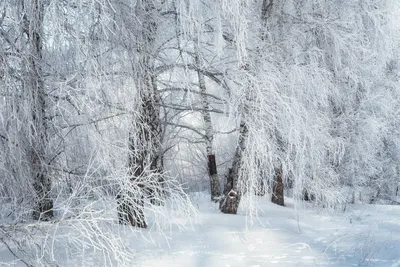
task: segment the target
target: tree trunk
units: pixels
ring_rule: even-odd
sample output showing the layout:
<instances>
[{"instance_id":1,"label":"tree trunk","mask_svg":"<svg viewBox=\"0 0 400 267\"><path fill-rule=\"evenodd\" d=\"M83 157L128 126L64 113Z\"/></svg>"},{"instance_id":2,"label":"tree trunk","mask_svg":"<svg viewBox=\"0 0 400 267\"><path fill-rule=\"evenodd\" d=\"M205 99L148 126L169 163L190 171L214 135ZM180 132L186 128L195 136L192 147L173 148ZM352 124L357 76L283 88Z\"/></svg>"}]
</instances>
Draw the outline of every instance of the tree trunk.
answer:
<instances>
[{"instance_id":1,"label":"tree trunk","mask_svg":"<svg viewBox=\"0 0 400 267\"><path fill-rule=\"evenodd\" d=\"M275 175L273 183L272 196L271 201L276 204L279 205L284 206L284 191L283 174L283 170L281 165L280 167L275 169Z\"/></svg>"},{"instance_id":2,"label":"tree trunk","mask_svg":"<svg viewBox=\"0 0 400 267\"><path fill-rule=\"evenodd\" d=\"M147 225L145 221L145 217L143 211L144 202L142 197L134 196L130 192L126 190L117 195L117 202L118 220L119 224L125 225L129 225L141 228L147 228Z\"/></svg>"},{"instance_id":3,"label":"tree trunk","mask_svg":"<svg viewBox=\"0 0 400 267\"><path fill-rule=\"evenodd\" d=\"M260 37L261 41L265 41L266 40L267 32L267 20L271 17L273 5L273 0L263 0L261 10L261 20L262 24L261 35Z\"/></svg>"},{"instance_id":4,"label":"tree trunk","mask_svg":"<svg viewBox=\"0 0 400 267\"><path fill-rule=\"evenodd\" d=\"M228 168L228 172L226 176L226 182L224 186L224 194L221 200L220 199L219 207L221 211L221 212L229 214L237 214L237 210L240 202L240 196L238 192L237 188L235 188L235 184L237 184L238 175L237 172L235 172L233 168L237 169L232 165L232 168Z\"/></svg>"},{"instance_id":5,"label":"tree trunk","mask_svg":"<svg viewBox=\"0 0 400 267\"><path fill-rule=\"evenodd\" d=\"M259 177L255 186L255 195L260 196L264 196L266 192L266 190L264 178L266 175L264 172L262 166L261 168L261 164L260 160L257 160L257 166L259 170Z\"/></svg>"},{"instance_id":6,"label":"tree trunk","mask_svg":"<svg viewBox=\"0 0 400 267\"><path fill-rule=\"evenodd\" d=\"M158 89L155 77L152 75L151 77L153 97L153 107L152 118L150 122L152 134L154 139L154 143L152 145L153 148L151 158L151 171L156 175L154 179L154 186L150 190L150 202L154 205L163 205L165 196L163 191L164 183L164 158L163 139L164 133L163 128L161 123L160 112L161 97Z\"/></svg>"},{"instance_id":7,"label":"tree trunk","mask_svg":"<svg viewBox=\"0 0 400 267\"><path fill-rule=\"evenodd\" d=\"M217 202L220 197L221 194L220 189L220 185L217 172L217 168L216 164L215 155L213 154L208 154L208 167L210 179L211 199L211 200Z\"/></svg>"},{"instance_id":8,"label":"tree trunk","mask_svg":"<svg viewBox=\"0 0 400 267\"><path fill-rule=\"evenodd\" d=\"M284 206L284 193L283 174L283 170L281 165L280 167L275 169L275 176L273 181L272 192L272 196L271 201L276 204ZM262 26L260 39L263 43L266 39L267 33L267 24L268 20L272 15L272 11L274 4L274 0L263 0L261 10L261 18ZM278 142L280 152L283 150L283 142Z\"/></svg>"},{"instance_id":9,"label":"tree trunk","mask_svg":"<svg viewBox=\"0 0 400 267\"><path fill-rule=\"evenodd\" d=\"M136 44L138 63L135 80L140 102L137 108L138 115L136 116L134 124L135 130L129 134L129 150L128 165L130 178L134 185L138 184L137 193L127 192L122 191L117 197L119 222L123 224L130 224L137 227L146 228L147 226L144 215L144 196L146 192L154 196L156 190L160 188L159 178L152 178L158 180L152 181L147 180L148 175L153 175L153 177L160 177L163 171L162 164L157 163L161 158L161 135L160 112L159 107L160 97L156 85L154 74L153 48L157 27L156 21L154 16L157 11L152 0L145 0L136 5L136 15L141 21L142 27L138 35ZM146 167L150 168L150 172L145 170Z\"/></svg>"},{"instance_id":10,"label":"tree trunk","mask_svg":"<svg viewBox=\"0 0 400 267\"><path fill-rule=\"evenodd\" d=\"M264 196L265 194L265 185L264 181L263 176L260 176L260 177L256 186L255 194L259 196Z\"/></svg>"},{"instance_id":11,"label":"tree trunk","mask_svg":"<svg viewBox=\"0 0 400 267\"><path fill-rule=\"evenodd\" d=\"M150 168L155 175L154 180L154 184L153 182L149 189L148 187L148 193L150 197L150 202L151 204L159 206L164 205L164 200L165 196L163 188L165 182L163 174L164 165L163 162L163 155L164 151L160 150L159 151L155 158L153 158L151 164Z\"/></svg>"},{"instance_id":12,"label":"tree trunk","mask_svg":"<svg viewBox=\"0 0 400 267\"><path fill-rule=\"evenodd\" d=\"M205 78L203 73L199 70L202 66L201 61L199 55L199 50L196 43L196 55L195 59L197 67L199 68L197 71L198 78L200 91L202 100L203 116L205 128L206 148L208 164L208 170L210 181L211 201L218 201L221 194L220 189L220 185L218 177L215 155L212 148L213 144L213 128L211 119L211 115L209 109L209 104L206 92Z\"/></svg>"},{"instance_id":13,"label":"tree trunk","mask_svg":"<svg viewBox=\"0 0 400 267\"><path fill-rule=\"evenodd\" d=\"M311 193L309 193L309 192L305 187L302 192L302 197L304 201L315 201L315 194Z\"/></svg>"},{"instance_id":14,"label":"tree trunk","mask_svg":"<svg viewBox=\"0 0 400 267\"><path fill-rule=\"evenodd\" d=\"M232 167L228 171L225 182L224 187L223 197L221 198L219 207L222 213L236 214L240 202L241 194L240 190L238 187L239 172L240 172L242 158L245 147L245 142L247 138L248 130L246 125L243 120L240 125L239 136L239 141L235 153L234 159L232 163Z\"/></svg>"},{"instance_id":15,"label":"tree trunk","mask_svg":"<svg viewBox=\"0 0 400 267\"><path fill-rule=\"evenodd\" d=\"M24 72L23 87L26 93L30 98L29 100L30 104L32 120L30 132L30 147L28 153L35 194L35 204L32 215L34 220L46 220L53 216L53 201L50 196L52 184L47 172L46 163L46 150L48 145L47 126L45 115L46 106L45 99L45 91L43 78L42 65L43 56L42 53L43 42L42 38L43 34L43 22L44 10L43 1L37 0L32 0L29 5L25 6L25 2L22 3L23 17L23 31L28 39L28 51L27 64L24 68Z\"/></svg>"}]
</instances>

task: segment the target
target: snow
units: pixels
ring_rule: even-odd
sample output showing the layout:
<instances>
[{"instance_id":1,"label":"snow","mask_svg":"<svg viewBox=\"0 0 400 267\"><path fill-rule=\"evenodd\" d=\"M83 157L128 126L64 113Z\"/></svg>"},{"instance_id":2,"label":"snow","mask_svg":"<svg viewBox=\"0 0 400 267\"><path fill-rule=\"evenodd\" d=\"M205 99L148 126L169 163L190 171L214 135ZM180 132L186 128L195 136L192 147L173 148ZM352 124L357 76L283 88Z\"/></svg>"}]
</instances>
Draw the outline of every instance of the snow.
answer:
<instances>
[{"instance_id":1,"label":"snow","mask_svg":"<svg viewBox=\"0 0 400 267\"><path fill-rule=\"evenodd\" d=\"M309 202L297 203L286 197L286 207L271 204L268 197L256 197L259 214L250 225L250 217L246 216L246 209L241 206L237 215L223 214L219 212L217 203L211 203L209 194L199 193L192 196L193 203L199 211L198 219L185 229L174 227L163 235L150 228L136 232L126 231L125 237L128 246L135 251L136 257L131 266L194 266L198 267L271 266L365 266L400 267L400 206L380 205L348 205L345 210L328 210L314 206ZM15 259L0 243L0 263L10 262ZM117 230L124 231L124 227L116 224ZM26 266L20 262L10 266ZM90 264L91 260L87 259L85 264ZM150 227L152 222L149 217ZM244 198L243 203L247 203Z\"/></svg>"},{"instance_id":2,"label":"snow","mask_svg":"<svg viewBox=\"0 0 400 267\"><path fill-rule=\"evenodd\" d=\"M209 202L209 195L201 194L195 197L194 201L200 212L200 221L185 231L173 231L168 242L159 237L156 245L137 240L132 240L131 244L141 256L140 266L214 266L218 267L251 266L390 266L400 266L400 206L360 205L351 205L347 207L346 212L338 211L334 214L329 214L324 210L313 208L309 204L295 205L290 199L286 199L287 207L282 207L272 204L265 198L258 198L259 209L263 211L250 227L243 208L239 215L229 215L220 213L216 204Z\"/></svg>"}]
</instances>

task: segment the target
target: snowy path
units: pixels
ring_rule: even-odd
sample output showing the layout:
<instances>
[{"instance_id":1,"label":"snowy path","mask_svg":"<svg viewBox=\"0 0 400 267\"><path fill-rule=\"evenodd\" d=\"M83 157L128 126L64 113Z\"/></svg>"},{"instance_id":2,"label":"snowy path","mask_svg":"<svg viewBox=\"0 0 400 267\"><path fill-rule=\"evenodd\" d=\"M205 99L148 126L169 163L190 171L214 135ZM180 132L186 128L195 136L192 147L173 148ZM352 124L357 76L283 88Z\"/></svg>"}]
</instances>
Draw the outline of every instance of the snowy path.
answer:
<instances>
[{"instance_id":1,"label":"snowy path","mask_svg":"<svg viewBox=\"0 0 400 267\"><path fill-rule=\"evenodd\" d=\"M137 260L133 261L131 266L158 267L252 267L273 266L286 267L317 266L343 267L352 266L400 267L400 206L364 205L349 205L346 212L337 212L335 216L328 216L325 210L313 208L295 210L294 206L290 199L286 199L287 207L282 207L271 204L268 200L260 198L258 202L262 213L250 228L246 228L246 217L241 209L238 215L230 215L220 213L215 203L210 203L208 195L199 195L193 200L200 213L198 222L194 224L192 228L181 230L174 228L166 234L169 240L157 233L151 233L150 229L141 230L142 236L139 232L133 233L129 230L124 233L128 246L136 251ZM0 261L11 262L14 258L3 246L0 250ZM87 258L84 266L105 266L92 263ZM124 231L119 225L115 223L116 229ZM15 265L10 265L17 267L25 265L20 262ZM70 266L83 266L78 263ZM155 242L149 242L150 236Z\"/></svg>"},{"instance_id":2,"label":"snowy path","mask_svg":"<svg viewBox=\"0 0 400 267\"><path fill-rule=\"evenodd\" d=\"M244 215L227 215L219 213L216 206L205 199L198 199L201 222L193 226L194 231L190 229L180 232L173 232L169 247L166 242L160 241L161 245L157 246L136 241L131 244L141 256L141 266L192 266L196 267L275 266L377 266L400 267L400 207L392 206L350 206L347 212L334 217L326 216L319 214L315 211L302 211L296 214L290 201L287 207L279 207L263 201L261 207L264 213L254 225L246 231L246 220Z\"/></svg>"}]
</instances>

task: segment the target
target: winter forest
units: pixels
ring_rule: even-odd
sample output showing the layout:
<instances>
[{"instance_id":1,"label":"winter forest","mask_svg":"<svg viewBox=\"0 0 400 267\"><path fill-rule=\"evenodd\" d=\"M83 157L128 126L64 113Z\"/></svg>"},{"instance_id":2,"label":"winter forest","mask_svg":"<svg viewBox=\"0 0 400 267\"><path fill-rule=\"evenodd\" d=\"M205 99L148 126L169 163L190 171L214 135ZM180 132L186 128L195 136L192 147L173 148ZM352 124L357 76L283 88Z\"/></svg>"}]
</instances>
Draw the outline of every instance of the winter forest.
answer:
<instances>
[{"instance_id":1,"label":"winter forest","mask_svg":"<svg viewBox=\"0 0 400 267\"><path fill-rule=\"evenodd\" d=\"M363 266L400 267L400 2L395 0L0 0L0 266Z\"/></svg>"}]
</instances>

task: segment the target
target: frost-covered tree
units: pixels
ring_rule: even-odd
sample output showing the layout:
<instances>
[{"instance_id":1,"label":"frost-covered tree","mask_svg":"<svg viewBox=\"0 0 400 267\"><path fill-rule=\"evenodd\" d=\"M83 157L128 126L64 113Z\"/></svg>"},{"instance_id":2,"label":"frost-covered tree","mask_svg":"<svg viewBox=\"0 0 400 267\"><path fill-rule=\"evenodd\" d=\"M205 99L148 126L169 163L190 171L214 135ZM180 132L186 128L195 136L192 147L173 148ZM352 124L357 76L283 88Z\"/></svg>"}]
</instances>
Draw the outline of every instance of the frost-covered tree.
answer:
<instances>
[{"instance_id":1,"label":"frost-covered tree","mask_svg":"<svg viewBox=\"0 0 400 267\"><path fill-rule=\"evenodd\" d=\"M123 10L126 15L122 19L129 30L133 31L131 37L136 38L133 40L128 40L134 43L129 52L132 59L135 59L133 68L135 73L135 83L137 94L137 103L133 103L136 112L132 126L135 128L129 134L129 150L128 165L130 178L138 186L144 189L145 185L139 180L146 179L148 171L162 172L161 154L159 156L159 150L161 139L159 96L157 89L154 72L155 66L153 53L158 26L157 15L158 11L154 2L145 0L122 7L121 11ZM144 192L140 192L134 196L132 192L124 190L118 195L119 203L119 213L120 223L129 223L134 226L146 228L147 225L144 219L143 208L143 204ZM134 29L135 25L130 24L133 20L126 20L130 11L141 24L141 29ZM137 57L132 56L136 51Z\"/></svg>"},{"instance_id":2,"label":"frost-covered tree","mask_svg":"<svg viewBox=\"0 0 400 267\"><path fill-rule=\"evenodd\" d=\"M383 107L396 108L387 93L387 88L377 86L376 82L385 76L386 65L394 53L391 37L396 36L390 24L389 2L384 1L360 2L354 3L310 1L261 1L256 4L263 13L250 24L251 30L247 37L253 45L247 46L248 52L247 61L252 70L248 74L253 80L251 88L235 87L234 97L246 101L245 121L249 131L239 183L243 193L250 193L257 188L260 173L265 175L273 195L273 200L281 199L283 205L283 184L292 185L295 198L302 198L305 192L318 202L334 206L339 203L345 203L348 196L344 189L344 181L354 181L355 173L348 171L358 169L357 174L365 184L379 170L383 154L377 145L384 140L381 136L389 121ZM369 101L376 94L381 95L379 109ZM355 149L352 145L360 141L364 144ZM352 117L340 116L343 112L348 113ZM347 126L340 131L338 125ZM238 90L245 92L246 98ZM367 170L371 174L361 174ZM377 88L383 88L378 93ZM364 119L357 114L363 114ZM396 169L394 164L390 169ZM354 131L356 125L359 130Z\"/></svg>"},{"instance_id":3,"label":"frost-covered tree","mask_svg":"<svg viewBox=\"0 0 400 267\"><path fill-rule=\"evenodd\" d=\"M399 185L399 66L399 31L393 11L399 6L395 1L383 0L354 1L246 0L172 0L28 1L7 0L0 3L0 228L5 234L0 239L12 245L11 250L24 252L17 255L33 266L58 264L62 252L52 245L55 241L65 243L68 255L74 255L87 240L94 243L87 250L90 259L68 260L64 265L87 265L91 259L107 259L100 264L126 266L132 259L132 252L123 245L119 230L139 231L150 224L160 230L169 226L176 208L186 215L194 212L185 192L208 189L212 200L220 198L221 212L236 214L240 206L250 215L257 215L256 195L267 195L275 203L283 205L286 194L298 200L305 197L325 206L335 207L346 202L385 200L392 204ZM28 246L21 249L19 232L28 237ZM60 228L71 233L70 240L58 232ZM224 188L221 196L219 175L224 177ZM16 225L14 230L6 225Z\"/></svg>"},{"instance_id":4,"label":"frost-covered tree","mask_svg":"<svg viewBox=\"0 0 400 267\"><path fill-rule=\"evenodd\" d=\"M1 41L5 50L2 56L2 66L3 70L2 77L2 96L4 103L3 128L6 132L2 132L3 146L9 151L3 154L5 164L3 168L4 172L4 185L13 180L20 181L21 185L13 182L9 185L14 185L18 188L3 188L9 197L14 197L23 192L33 199L32 213L35 220L45 220L53 216L53 202L51 194L52 182L49 173L49 165L51 161L51 153L48 136L50 129L47 110L48 106L45 81L44 40L43 42L45 9L44 1L19 1L13 4L9 3L3 4L3 12L0 26L1 34ZM18 24L13 24L16 20L21 22Z\"/></svg>"},{"instance_id":5,"label":"frost-covered tree","mask_svg":"<svg viewBox=\"0 0 400 267\"><path fill-rule=\"evenodd\" d=\"M372 105L371 99L376 99L374 95L388 95L376 83L384 74L386 64L394 52L392 42L393 34L390 24L389 1L360 1L351 3L311 1L293 1L271 2L267 5L270 9L270 20L267 24L266 40L271 43L270 47L280 60L279 64L275 64L283 75L281 88L289 88L278 93L282 96L286 95L295 101L288 111L293 114L297 106L301 108L292 121L302 121L299 128L292 124L292 130L278 127L286 147L293 147L296 157L289 156L286 165L294 176L296 193L300 196L300 191L304 186L311 192L318 195L317 199L326 202L343 202L346 197L340 188L346 183L352 187L365 184L369 177L375 176L380 164L378 143L383 142L382 134L385 130L388 119L382 109ZM388 107L385 103L391 103L390 98L381 97L382 106ZM290 137L289 132L296 132L300 134L297 138ZM302 154L298 154L300 148L307 146ZM303 124L310 127L303 128Z\"/></svg>"},{"instance_id":6,"label":"frost-covered tree","mask_svg":"<svg viewBox=\"0 0 400 267\"><path fill-rule=\"evenodd\" d=\"M153 217L152 226L160 230L171 225L168 216L175 216L176 208L185 210L185 216L193 212L189 201L181 186L174 178L163 174L161 156L163 151L160 145L159 132L154 139L146 134L154 123L160 131L159 119L150 123L142 120L141 105L146 106L141 94L153 96L153 92L145 89L154 74L152 63L155 58L146 42L147 31L137 26L139 20L153 23L147 18L141 18L143 5L136 6L138 15L133 16L121 1L91 3L84 1L37 1L40 5L30 5L35 1L27 1L26 9L18 9L20 1L7 1L1 3L2 16L0 41L5 51L1 51L2 84L1 89L1 123L3 127L0 132L1 158L1 218L0 228L8 235L0 237L18 257L34 266L57 264L74 265L87 265L87 261L106 259L102 264L126 266L132 259L133 252L122 246L116 211L121 211L123 223L145 224L140 216L145 210ZM42 152L33 146L44 145L43 171L52 183L37 186L36 190L47 194L36 196L31 168L31 159L29 151ZM39 205L33 205L31 200L48 201L48 188L51 187L53 219L51 223L24 223ZM136 166L129 166L128 158L133 162L141 156L129 144L129 140L142 147L141 153L146 156L143 168L148 172L135 179ZM94 251L90 248L80 257L70 258L85 239L101 250ZM45 144L33 139L44 132L35 129L39 119L46 127ZM114 198L122 189L126 192L128 203ZM41 15L42 24L30 25L29 18ZM28 237L24 249L19 246L21 232ZM149 202L163 202L167 207L151 208ZM72 234L67 238L58 232L59 226ZM34 37L31 42L40 41L40 47L36 49L29 41L30 36ZM155 105L142 114L148 115L153 109L157 113L160 107ZM65 245L62 253L53 242ZM155 149L143 151L150 142ZM33 213L43 215L50 214L46 210ZM18 225L13 230L2 224ZM40 7L43 13L29 10ZM31 66L37 67L41 76L33 76L38 73ZM129 213L133 209L138 215L133 221L133 212ZM45 97L45 107L33 105L42 104ZM21 10L26 10L26 18L22 15ZM60 261L63 254L68 260ZM127 12L116 13L119 8ZM40 117L29 111L37 111ZM44 86L32 88L36 84ZM137 48L143 48L140 54ZM175 211L170 213L172 205ZM27 22L19 25L19 21Z\"/></svg>"}]
</instances>

